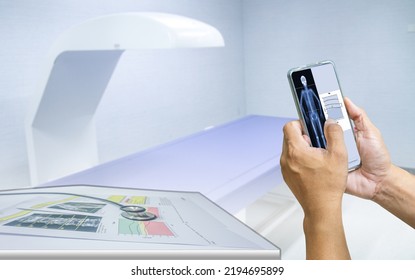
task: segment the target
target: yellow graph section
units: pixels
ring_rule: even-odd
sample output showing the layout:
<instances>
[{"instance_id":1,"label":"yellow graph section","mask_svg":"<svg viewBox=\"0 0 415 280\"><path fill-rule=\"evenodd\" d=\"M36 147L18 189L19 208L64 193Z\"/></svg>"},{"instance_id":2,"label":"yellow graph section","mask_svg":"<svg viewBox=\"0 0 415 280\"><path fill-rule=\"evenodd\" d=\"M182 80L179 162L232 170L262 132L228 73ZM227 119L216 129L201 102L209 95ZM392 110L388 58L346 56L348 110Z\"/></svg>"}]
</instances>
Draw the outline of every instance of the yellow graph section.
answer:
<instances>
[{"instance_id":1,"label":"yellow graph section","mask_svg":"<svg viewBox=\"0 0 415 280\"><path fill-rule=\"evenodd\" d=\"M129 198L128 203L133 204L145 204L146 202L147 197L145 196L133 196Z\"/></svg>"},{"instance_id":2,"label":"yellow graph section","mask_svg":"<svg viewBox=\"0 0 415 280\"><path fill-rule=\"evenodd\" d=\"M22 211L21 211L11 215L3 217L0 217L0 222L8 221L9 220L23 216L32 212L31 210L24 210Z\"/></svg>"},{"instance_id":3,"label":"yellow graph section","mask_svg":"<svg viewBox=\"0 0 415 280\"><path fill-rule=\"evenodd\" d=\"M107 199L114 202L119 203L123 203L132 205L135 204L145 204L147 200L147 197L145 196L129 196L131 197L120 195L112 195L107 198Z\"/></svg>"},{"instance_id":4,"label":"yellow graph section","mask_svg":"<svg viewBox=\"0 0 415 280\"><path fill-rule=\"evenodd\" d=\"M121 203L125 198L125 196L121 195L112 195L107 198L110 201L116 202L117 203Z\"/></svg>"}]
</instances>

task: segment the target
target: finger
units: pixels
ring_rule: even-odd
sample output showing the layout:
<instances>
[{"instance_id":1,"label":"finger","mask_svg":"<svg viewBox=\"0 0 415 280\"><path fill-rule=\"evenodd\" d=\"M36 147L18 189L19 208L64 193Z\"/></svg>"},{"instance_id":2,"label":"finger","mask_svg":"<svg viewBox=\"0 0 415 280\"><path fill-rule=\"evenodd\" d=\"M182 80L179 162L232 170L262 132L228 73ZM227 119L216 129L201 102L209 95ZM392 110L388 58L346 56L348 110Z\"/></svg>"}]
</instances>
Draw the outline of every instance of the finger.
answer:
<instances>
[{"instance_id":1,"label":"finger","mask_svg":"<svg viewBox=\"0 0 415 280\"><path fill-rule=\"evenodd\" d=\"M350 118L353 120L357 119L357 118L363 114L362 110L351 101L348 97L344 97L344 100L345 106Z\"/></svg>"},{"instance_id":2,"label":"finger","mask_svg":"<svg viewBox=\"0 0 415 280\"><path fill-rule=\"evenodd\" d=\"M312 147L312 143L310 137L307 135L303 135L303 137L310 147L311 145Z\"/></svg>"},{"instance_id":3,"label":"finger","mask_svg":"<svg viewBox=\"0 0 415 280\"><path fill-rule=\"evenodd\" d=\"M296 120L297 121L292 121L285 124L283 129L284 137L284 142L288 143L289 142L294 144L295 145L300 145L304 146L304 145L308 146L308 142L304 139L302 131L302 127L300 121Z\"/></svg>"},{"instance_id":4,"label":"finger","mask_svg":"<svg viewBox=\"0 0 415 280\"><path fill-rule=\"evenodd\" d=\"M375 126L369 118L364 110L356 106L349 98L345 98L345 102L346 108L348 111L349 115L353 121L355 126L355 131L357 139L360 135L365 135L366 137L370 137L374 135L376 137L380 137L380 133L379 129Z\"/></svg>"},{"instance_id":5,"label":"finger","mask_svg":"<svg viewBox=\"0 0 415 280\"><path fill-rule=\"evenodd\" d=\"M326 149L330 152L332 152L338 155L342 155L346 154L347 156L347 152L345 143L344 138L343 131L340 125L337 124L334 120L330 119L328 119L325 123L324 130L327 143L327 145Z\"/></svg>"},{"instance_id":6,"label":"finger","mask_svg":"<svg viewBox=\"0 0 415 280\"><path fill-rule=\"evenodd\" d=\"M345 97L344 99L346 108L348 112L349 116L353 121L358 132L359 131L364 131L368 129L367 125L371 125L371 123L366 114L364 110L355 105L349 98Z\"/></svg>"}]
</instances>

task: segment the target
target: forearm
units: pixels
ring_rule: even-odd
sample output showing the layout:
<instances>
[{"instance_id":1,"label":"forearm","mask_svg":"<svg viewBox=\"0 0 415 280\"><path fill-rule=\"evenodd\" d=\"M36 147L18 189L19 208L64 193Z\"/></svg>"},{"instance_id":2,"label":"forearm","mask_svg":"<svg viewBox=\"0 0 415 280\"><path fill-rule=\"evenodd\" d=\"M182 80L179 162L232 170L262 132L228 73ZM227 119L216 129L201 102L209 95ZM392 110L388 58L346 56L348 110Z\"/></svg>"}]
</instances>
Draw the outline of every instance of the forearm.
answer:
<instances>
[{"instance_id":1,"label":"forearm","mask_svg":"<svg viewBox=\"0 0 415 280\"><path fill-rule=\"evenodd\" d=\"M402 169L395 166L392 166L390 171L385 179L377 185L375 196L374 194L373 200L387 210L399 218L412 227L415 228L415 176Z\"/></svg>"},{"instance_id":2,"label":"forearm","mask_svg":"<svg viewBox=\"0 0 415 280\"><path fill-rule=\"evenodd\" d=\"M350 255L348 249L343 226L342 217L341 206L337 209L324 210L319 213L314 213L311 215L305 215L304 222L304 231L306 239L306 259L350 259Z\"/></svg>"}]
</instances>

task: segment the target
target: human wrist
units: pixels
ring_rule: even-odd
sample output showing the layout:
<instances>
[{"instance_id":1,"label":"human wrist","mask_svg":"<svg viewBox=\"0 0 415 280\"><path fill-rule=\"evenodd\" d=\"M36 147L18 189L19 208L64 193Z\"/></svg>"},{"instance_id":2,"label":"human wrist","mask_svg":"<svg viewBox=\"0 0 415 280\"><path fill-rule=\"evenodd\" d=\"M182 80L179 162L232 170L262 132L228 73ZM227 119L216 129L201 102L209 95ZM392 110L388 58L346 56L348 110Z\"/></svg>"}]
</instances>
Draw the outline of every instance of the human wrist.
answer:
<instances>
[{"instance_id":1,"label":"human wrist","mask_svg":"<svg viewBox=\"0 0 415 280\"><path fill-rule=\"evenodd\" d=\"M311 210L304 211L304 217L303 226L305 234L312 234L317 232L328 231L332 230L336 226L342 221L342 213L341 200L338 204L327 205L324 207L315 208Z\"/></svg>"},{"instance_id":2,"label":"human wrist","mask_svg":"<svg viewBox=\"0 0 415 280\"><path fill-rule=\"evenodd\" d=\"M393 166L388 174L377 187L376 193L373 198L373 201L378 204L391 213L398 217L403 221L414 228L415 228L415 219L414 215L415 211L415 176L404 170L396 166Z\"/></svg>"},{"instance_id":3,"label":"human wrist","mask_svg":"<svg viewBox=\"0 0 415 280\"><path fill-rule=\"evenodd\" d=\"M401 188L404 186L408 186L412 185L414 180L414 176L409 173L401 168L394 165L391 166L383 179L376 185L376 189L372 201L382 205L389 200L394 199L401 193Z\"/></svg>"},{"instance_id":4,"label":"human wrist","mask_svg":"<svg viewBox=\"0 0 415 280\"><path fill-rule=\"evenodd\" d=\"M325 207L324 212L314 212L310 215L305 215L303 223L306 245L306 259L350 259L350 254L348 250L343 226L342 217L341 205L338 207L329 209Z\"/></svg>"},{"instance_id":5,"label":"human wrist","mask_svg":"<svg viewBox=\"0 0 415 280\"><path fill-rule=\"evenodd\" d=\"M371 200L379 204L382 204L382 201L386 199L390 194L390 190L394 188L395 185L399 184L399 182L402 178L401 179L402 174L400 174L402 170L393 164L392 163L382 179L380 179L378 183L376 185L374 194Z\"/></svg>"}]
</instances>

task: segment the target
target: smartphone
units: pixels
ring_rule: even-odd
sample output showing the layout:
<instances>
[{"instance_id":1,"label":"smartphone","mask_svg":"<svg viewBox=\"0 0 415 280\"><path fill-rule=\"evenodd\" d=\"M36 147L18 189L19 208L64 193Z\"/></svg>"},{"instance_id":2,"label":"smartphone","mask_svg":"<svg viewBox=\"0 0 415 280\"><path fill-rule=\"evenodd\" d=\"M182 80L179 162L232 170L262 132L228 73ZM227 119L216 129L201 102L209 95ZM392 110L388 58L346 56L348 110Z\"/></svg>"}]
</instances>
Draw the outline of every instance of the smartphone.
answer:
<instances>
[{"instance_id":1,"label":"smartphone","mask_svg":"<svg viewBox=\"0 0 415 280\"><path fill-rule=\"evenodd\" d=\"M352 124L345 107L342 93L336 72L334 63L331 61L324 61L313 64L299 67L289 70L287 75L297 109L298 114L302 124L304 132L309 136L313 147L326 148L327 143L324 133L324 123L329 118L335 120L342 128L344 132L345 143L348 151L348 165L349 171L357 169L360 165L361 160L357 149L355 137Z\"/></svg>"}]
</instances>

